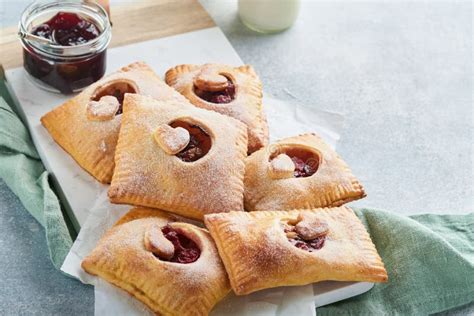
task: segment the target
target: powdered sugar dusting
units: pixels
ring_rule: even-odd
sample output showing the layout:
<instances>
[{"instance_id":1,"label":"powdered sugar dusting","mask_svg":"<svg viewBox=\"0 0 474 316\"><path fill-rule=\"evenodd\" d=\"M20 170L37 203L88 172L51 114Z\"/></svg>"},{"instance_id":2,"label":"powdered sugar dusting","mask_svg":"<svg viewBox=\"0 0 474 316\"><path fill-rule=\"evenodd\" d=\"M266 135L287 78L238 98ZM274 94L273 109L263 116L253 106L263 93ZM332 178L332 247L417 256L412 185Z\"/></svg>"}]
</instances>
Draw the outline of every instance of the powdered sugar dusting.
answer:
<instances>
[{"instance_id":1,"label":"powdered sugar dusting","mask_svg":"<svg viewBox=\"0 0 474 316\"><path fill-rule=\"evenodd\" d=\"M332 148L325 143L320 137L314 134L309 133L283 139L256 152L247 158L246 163L245 192L245 208L250 211L304 209L341 205L349 201L364 197L364 192L353 185L354 176L347 166ZM321 162L316 172L309 177L290 177L283 179L275 179L268 176L269 158L275 150L283 149L287 150L296 148L306 148L318 154Z\"/></svg>"},{"instance_id":2,"label":"powdered sugar dusting","mask_svg":"<svg viewBox=\"0 0 474 316\"><path fill-rule=\"evenodd\" d=\"M103 139L100 143L99 148L99 150L105 153L106 151L107 153L107 145L105 141Z\"/></svg>"},{"instance_id":3,"label":"powdered sugar dusting","mask_svg":"<svg viewBox=\"0 0 474 316\"><path fill-rule=\"evenodd\" d=\"M189 99L193 105L220 113L237 119L247 125L248 133L249 152L252 152L267 144L268 140L268 129L262 106L262 94L261 83L252 68L239 67L235 68L230 66L217 64L207 64L202 66L190 65L181 65L169 70L166 75L166 81L177 90ZM211 67L214 72L224 75L232 81L236 88L235 99L228 103L221 104L217 104L205 101L195 94L194 89L194 81L200 74L202 69Z\"/></svg>"},{"instance_id":4,"label":"powdered sugar dusting","mask_svg":"<svg viewBox=\"0 0 474 316\"><path fill-rule=\"evenodd\" d=\"M174 128L166 124L162 124L156 129L154 133L154 137L159 146L164 150L167 154L172 155L176 154L185 148L188 144L190 140L190 135L188 131L182 127L178 127Z\"/></svg>"},{"instance_id":5,"label":"powdered sugar dusting","mask_svg":"<svg viewBox=\"0 0 474 316\"><path fill-rule=\"evenodd\" d=\"M113 174L115 149L118 137L122 115L115 115L118 100L112 96L104 96L98 101L92 101L95 91L99 88L113 82L123 82L128 83L133 82L138 88L138 93L151 96L161 100L186 100L183 96L167 85L147 66L143 63L133 63L87 87L84 91L48 113L42 118L42 122L56 141L79 162L82 167L101 182L110 183ZM108 106L114 102L114 109ZM105 106L100 101L108 101Z\"/></svg>"},{"instance_id":6,"label":"powdered sugar dusting","mask_svg":"<svg viewBox=\"0 0 474 316\"><path fill-rule=\"evenodd\" d=\"M295 166L293 162L289 156L285 154L280 154L271 161L269 166L270 176L275 179L280 179L293 177L294 169L295 171Z\"/></svg>"},{"instance_id":7,"label":"powdered sugar dusting","mask_svg":"<svg viewBox=\"0 0 474 316\"><path fill-rule=\"evenodd\" d=\"M165 209L185 216L201 219L205 213L226 212L234 210L243 210L243 184L244 162L246 154L246 137L245 128L242 123L214 112L194 107L187 102L162 102L136 95L126 96L126 102L132 105L124 107L124 119L118 147L116 172L110 190L111 200L123 203L132 203ZM177 157L168 155L155 144L151 135L158 126L177 120L186 121L202 127L211 136L212 142L210 151L202 158L194 162L183 162Z\"/></svg>"},{"instance_id":8,"label":"powdered sugar dusting","mask_svg":"<svg viewBox=\"0 0 474 316\"><path fill-rule=\"evenodd\" d=\"M115 284L140 289L134 295L139 299L145 296L150 307L154 312L165 313L171 309L179 314L189 311L190 303L200 310L199 314L207 314L213 305L227 294L230 288L224 267L218 255L217 250L208 232L191 224L174 222L169 224L169 220L157 215L133 220L114 227L107 232L90 255L84 260L83 265L86 269L90 268L103 273L105 280L111 273ZM195 242L200 249L201 254L197 261L188 264L174 263L161 260L157 258L146 249L146 236L150 229L160 230L168 224L173 228Z\"/></svg>"},{"instance_id":9,"label":"powdered sugar dusting","mask_svg":"<svg viewBox=\"0 0 474 316\"><path fill-rule=\"evenodd\" d=\"M120 106L119 102L117 98L113 96L104 96L98 101L89 101L87 108L87 115L90 120L99 120L99 121L112 119L118 110Z\"/></svg>"},{"instance_id":10,"label":"powdered sugar dusting","mask_svg":"<svg viewBox=\"0 0 474 316\"><path fill-rule=\"evenodd\" d=\"M234 290L238 294L246 294L269 287L307 284L327 280L354 281L381 281L374 271L381 272L381 264L379 259L374 260L375 247L370 240L364 226L352 211L345 207L317 209L306 211L305 215L319 220L315 225L325 222L324 232L327 236L324 246L316 251L311 252L297 248L288 239L284 230L285 223L294 223L303 210L281 211L268 211L244 213L240 212L233 212L226 214L213 214L206 216L205 221L210 232L216 241L220 252L223 256Z\"/></svg>"}]
</instances>

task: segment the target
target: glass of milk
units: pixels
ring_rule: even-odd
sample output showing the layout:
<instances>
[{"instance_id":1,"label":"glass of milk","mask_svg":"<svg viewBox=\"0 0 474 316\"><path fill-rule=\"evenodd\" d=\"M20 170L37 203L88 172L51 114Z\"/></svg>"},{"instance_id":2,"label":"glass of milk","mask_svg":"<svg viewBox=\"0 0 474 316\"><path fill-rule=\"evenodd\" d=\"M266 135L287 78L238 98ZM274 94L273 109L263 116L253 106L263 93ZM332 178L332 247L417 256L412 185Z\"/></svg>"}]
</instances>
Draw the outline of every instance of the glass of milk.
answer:
<instances>
[{"instance_id":1,"label":"glass of milk","mask_svg":"<svg viewBox=\"0 0 474 316\"><path fill-rule=\"evenodd\" d=\"M298 15L300 7L300 0L239 0L238 4L240 17L243 23L248 27L253 30L264 33L272 33L279 32L288 28L294 23Z\"/></svg>"}]
</instances>

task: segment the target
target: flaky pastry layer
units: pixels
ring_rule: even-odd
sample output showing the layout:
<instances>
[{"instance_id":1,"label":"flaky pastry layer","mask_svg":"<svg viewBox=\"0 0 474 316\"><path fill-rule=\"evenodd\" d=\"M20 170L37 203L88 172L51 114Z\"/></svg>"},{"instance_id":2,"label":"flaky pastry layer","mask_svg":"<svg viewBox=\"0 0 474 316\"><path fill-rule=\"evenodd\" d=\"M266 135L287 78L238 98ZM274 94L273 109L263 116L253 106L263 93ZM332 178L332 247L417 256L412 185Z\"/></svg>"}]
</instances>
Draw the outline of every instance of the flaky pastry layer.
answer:
<instances>
[{"instance_id":1,"label":"flaky pastry layer","mask_svg":"<svg viewBox=\"0 0 474 316\"><path fill-rule=\"evenodd\" d=\"M170 69L166 72L165 81L171 86L188 98L193 105L202 108L215 111L234 118L246 124L248 132L248 152L251 153L268 144L268 126L263 109L262 100L262 86L261 82L252 66L247 65L238 67L232 67L227 65L217 64L195 65L183 64ZM229 103L223 104L218 104L207 101L197 96L194 90L193 80L199 73L202 67L212 67L217 73L222 74L231 79L236 88L235 99Z\"/></svg>"},{"instance_id":2,"label":"flaky pastry layer","mask_svg":"<svg viewBox=\"0 0 474 316\"><path fill-rule=\"evenodd\" d=\"M114 156L121 120L121 115L117 115L113 119L104 121L95 121L87 118L87 106L97 91L115 82L124 82L134 86L138 89L138 93L163 100L185 100L182 96L163 82L153 71L149 66L142 62L137 62L129 65L89 86L79 94L46 114L41 118L41 122L56 142L85 170L100 182L105 183L110 183L114 168Z\"/></svg>"},{"instance_id":3,"label":"flaky pastry layer","mask_svg":"<svg viewBox=\"0 0 474 316\"><path fill-rule=\"evenodd\" d=\"M304 134L297 136L283 139L257 151L246 159L245 186L244 200L246 210L251 211L276 210L309 209L323 207L339 206L348 202L362 198L366 196L363 186L352 173L347 164L316 134ZM274 179L270 176L268 171L272 155L293 148L297 148L313 152L318 157L319 165L316 172L309 177Z\"/></svg>"},{"instance_id":4,"label":"flaky pastry layer","mask_svg":"<svg viewBox=\"0 0 474 316\"><path fill-rule=\"evenodd\" d=\"M156 210L141 208L136 208L127 213L121 220L102 237L94 250L82 261L82 269L91 274L96 275L128 292L144 303L154 312L161 315L207 315L216 303L226 296L230 289L225 270L219 257L214 242L207 231L191 224L175 222L175 218L167 213ZM199 259L193 263L185 264L163 261L159 259L144 247L144 233L153 225L163 226L169 225L195 242L199 247L201 251Z\"/></svg>"},{"instance_id":5,"label":"flaky pastry layer","mask_svg":"<svg viewBox=\"0 0 474 316\"><path fill-rule=\"evenodd\" d=\"M387 274L380 257L363 225L351 209L344 207L309 210L321 220L328 224L329 231L323 247L313 252L300 249L290 243L281 225L282 221L295 220L301 210L284 211L236 212L205 215L205 224L215 241L229 277L232 288L237 295L248 294L263 289L281 286L290 286L303 285L326 280L382 282L387 281Z\"/></svg>"},{"instance_id":6,"label":"flaky pastry layer","mask_svg":"<svg viewBox=\"0 0 474 316\"><path fill-rule=\"evenodd\" d=\"M201 220L205 214L220 212L243 211L243 181L247 143L246 125L236 120L218 113L194 107L187 102L158 101L138 95L126 95L124 103L124 111L115 160L116 166L109 192L109 198L114 203L139 205L163 209L183 216ZM176 121L188 121L205 129L210 135L212 142L211 148L205 156L194 162L184 162L174 155L169 155L158 146L152 135L158 126Z\"/></svg>"}]
</instances>

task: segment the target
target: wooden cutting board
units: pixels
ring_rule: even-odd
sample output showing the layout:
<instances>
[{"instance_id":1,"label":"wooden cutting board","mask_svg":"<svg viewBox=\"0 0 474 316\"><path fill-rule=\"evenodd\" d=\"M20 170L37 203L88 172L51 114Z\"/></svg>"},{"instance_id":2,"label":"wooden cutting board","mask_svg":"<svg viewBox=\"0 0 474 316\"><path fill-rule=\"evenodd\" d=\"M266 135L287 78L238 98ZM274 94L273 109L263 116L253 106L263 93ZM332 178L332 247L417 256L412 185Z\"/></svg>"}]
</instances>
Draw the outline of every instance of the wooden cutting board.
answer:
<instances>
[{"instance_id":1,"label":"wooden cutting board","mask_svg":"<svg viewBox=\"0 0 474 316\"><path fill-rule=\"evenodd\" d=\"M112 32L112 40L109 47L115 47L148 40L194 31L215 26L215 23L197 0L155 0L132 3L111 8L111 16L113 25ZM5 68L12 68L22 66L22 55L21 44L17 36L18 26L17 25L0 30L0 63Z\"/></svg>"}]
</instances>

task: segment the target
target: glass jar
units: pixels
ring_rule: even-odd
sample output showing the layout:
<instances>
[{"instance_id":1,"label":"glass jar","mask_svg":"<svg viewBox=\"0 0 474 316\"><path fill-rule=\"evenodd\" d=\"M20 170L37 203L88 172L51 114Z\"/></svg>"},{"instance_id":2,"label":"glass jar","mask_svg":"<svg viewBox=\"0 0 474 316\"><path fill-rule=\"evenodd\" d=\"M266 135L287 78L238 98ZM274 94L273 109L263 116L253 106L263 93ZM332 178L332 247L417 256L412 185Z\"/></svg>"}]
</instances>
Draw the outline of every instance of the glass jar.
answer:
<instances>
[{"instance_id":1,"label":"glass jar","mask_svg":"<svg viewBox=\"0 0 474 316\"><path fill-rule=\"evenodd\" d=\"M53 1L37 1L29 5L22 14L19 26L19 34L23 49L24 68L36 85L49 91L68 94L80 91L87 86L98 80L104 75L106 68L106 50L111 39L111 27L107 13L101 6L93 2ZM75 14L84 20L93 24L99 31L98 36L86 42L73 46L63 46L51 40L40 37L32 33L35 27L48 21L60 12Z\"/></svg>"},{"instance_id":2,"label":"glass jar","mask_svg":"<svg viewBox=\"0 0 474 316\"><path fill-rule=\"evenodd\" d=\"M274 33L282 31L293 25L299 13L300 7L300 0L239 0L238 5L239 15L243 23L252 30L263 33Z\"/></svg>"}]
</instances>

